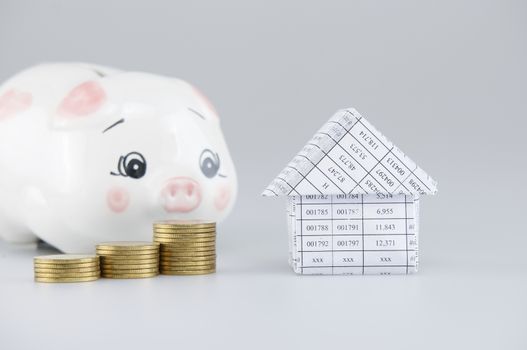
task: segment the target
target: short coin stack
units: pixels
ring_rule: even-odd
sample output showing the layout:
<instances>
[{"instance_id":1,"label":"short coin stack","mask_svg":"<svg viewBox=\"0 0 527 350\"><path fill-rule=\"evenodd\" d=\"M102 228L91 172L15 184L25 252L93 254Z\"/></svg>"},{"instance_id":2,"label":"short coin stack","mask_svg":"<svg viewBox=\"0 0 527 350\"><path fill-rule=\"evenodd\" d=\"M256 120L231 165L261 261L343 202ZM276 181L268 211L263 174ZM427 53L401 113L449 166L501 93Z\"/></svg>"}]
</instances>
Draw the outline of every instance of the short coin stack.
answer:
<instances>
[{"instance_id":1,"label":"short coin stack","mask_svg":"<svg viewBox=\"0 0 527 350\"><path fill-rule=\"evenodd\" d=\"M141 278L153 277L159 275L159 244L150 242L105 242L97 245L96 251L101 260L101 269L102 277L118 279Z\"/></svg>"},{"instance_id":2,"label":"short coin stack","mask_svg":"<svg viewBox=\"0 0 527 350\"><path fill-rule=\"evenodd\" d=\"M84 282L97 280L100 276L100 266L99 257L92 255L83 255L62 254L58 255L39 256L34 258L34 276L36 282L61 283L64 282Z\"/></svg>"},{"instance_id":3,"label":"short coin stack","mask_svg":"<svg viewBox=\"0 0 527 350\"><path fill-rule=\"evenodd\" d=\"M216 224L213 222L193 221L161 221L154 224L154 241L160 243L160 270L161 274L170 275L196 275L214 273L216 269Z\"/></svg>"}]
</instances>

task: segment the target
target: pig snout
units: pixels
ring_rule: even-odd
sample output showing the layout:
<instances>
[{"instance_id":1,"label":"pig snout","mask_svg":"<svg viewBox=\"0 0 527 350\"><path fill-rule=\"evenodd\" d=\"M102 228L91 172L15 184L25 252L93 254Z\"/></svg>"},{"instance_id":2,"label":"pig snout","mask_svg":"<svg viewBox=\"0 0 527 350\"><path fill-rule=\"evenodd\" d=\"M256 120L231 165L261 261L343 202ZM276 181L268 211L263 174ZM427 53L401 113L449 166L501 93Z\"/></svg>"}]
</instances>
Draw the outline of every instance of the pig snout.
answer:
<instances>
[{"instance_id":1,"label":"pig snout","mask_svg":"<svg viewBox=\"0 0 527 350\"><path fill-rule=\"evenodd\" d=\"M198 207L201 202L201 188L199 184L191 178L185 177L178 177L168 180L161 192L161 202L166 212L173 213L177 212L186 213L191 211Z\"/></svg>"}]
</instances>

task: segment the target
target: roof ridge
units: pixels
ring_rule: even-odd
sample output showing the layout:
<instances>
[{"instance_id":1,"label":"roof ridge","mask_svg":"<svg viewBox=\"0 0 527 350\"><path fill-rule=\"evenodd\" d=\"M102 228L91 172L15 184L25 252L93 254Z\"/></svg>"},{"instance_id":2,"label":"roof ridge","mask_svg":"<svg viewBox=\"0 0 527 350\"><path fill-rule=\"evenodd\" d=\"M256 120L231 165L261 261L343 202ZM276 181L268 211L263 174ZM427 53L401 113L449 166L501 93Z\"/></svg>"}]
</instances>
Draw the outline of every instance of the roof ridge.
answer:
<instances>
[{"instance_id":1,"label":"roof ridge","mask_svg":"<svg viewBox=\"0 0 527 350\"><path fill-rule=\"evenodd\" d=\"M428 195L437 193L437 182L399 149L353 108L346 108L338 111L324 124L263 192L264 196L332 194L371 194L380 193L389 194Z\"/></svg>"}]
</instances>

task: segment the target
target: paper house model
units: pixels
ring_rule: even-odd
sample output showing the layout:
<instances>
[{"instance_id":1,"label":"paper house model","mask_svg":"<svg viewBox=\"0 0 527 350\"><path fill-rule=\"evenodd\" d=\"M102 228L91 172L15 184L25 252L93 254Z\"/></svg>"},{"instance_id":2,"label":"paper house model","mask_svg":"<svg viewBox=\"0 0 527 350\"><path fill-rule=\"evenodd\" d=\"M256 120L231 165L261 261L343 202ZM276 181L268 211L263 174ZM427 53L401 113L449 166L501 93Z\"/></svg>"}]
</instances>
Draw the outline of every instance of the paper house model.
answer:
<instances>
[{"instance_id":1,"label":"paper house model","mask_svg":"<svg viewBox=\"0 0 527 350\"><path fill-rule=\"evenodd\" d=\"M437 183L400 150L396 147L353 108L348 108L337 112L313 137L263 192L263 196L288 196L287 212L290 240L290 263L295 272L302 274L347 274L352 275L375 274L407 274L416 272L418 265L418 237L419 199L421 195L435 194Z\"/></svg>"}]
</instances>

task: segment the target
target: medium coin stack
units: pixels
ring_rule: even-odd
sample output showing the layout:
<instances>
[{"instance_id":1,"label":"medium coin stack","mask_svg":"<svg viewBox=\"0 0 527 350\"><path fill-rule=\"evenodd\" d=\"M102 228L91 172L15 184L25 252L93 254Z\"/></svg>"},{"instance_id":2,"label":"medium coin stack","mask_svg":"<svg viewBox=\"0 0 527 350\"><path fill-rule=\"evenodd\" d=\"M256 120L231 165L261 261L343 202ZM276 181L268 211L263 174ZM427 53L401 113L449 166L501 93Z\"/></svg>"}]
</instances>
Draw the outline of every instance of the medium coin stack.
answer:
<instances>
[{"instance_id":1,"label":"medium coin stack","mask_svg":"<svg viewBox=\"0 0 527 350\"><path fill-rule=\"evenodd\" d=\"M58 283L65 282L84 282L97 280L100 276L100 265L99 258L94 255L83 255L62 254L58 255L39 256L34 258L34 276L36 282Z\"/></svg>"},{"instance_id":2,"label":"medium coin stack","mask_svg":"<svg viewBox=\"0 0 527 350\"><path fill-rule=\"evenodd\" d=\"M170 275L197 275L214 273L216 270L216 225L214 222L192 221L161 221L154 224L154 241L160 243L160 270L161 274Z\"/></svg>"},{"instance_id":3,"label":"medium coin stack","mask_svg":"<svg viewBox=\"0 0 527 350\"><path fill-rule=\"evenodd\" d=\"M97 245L96 250L97 255L101 258L101 277L119 279L142 278L153 277L159 275L159 244L150 242L105 242Z\"/></svg>"}]
</instances>

